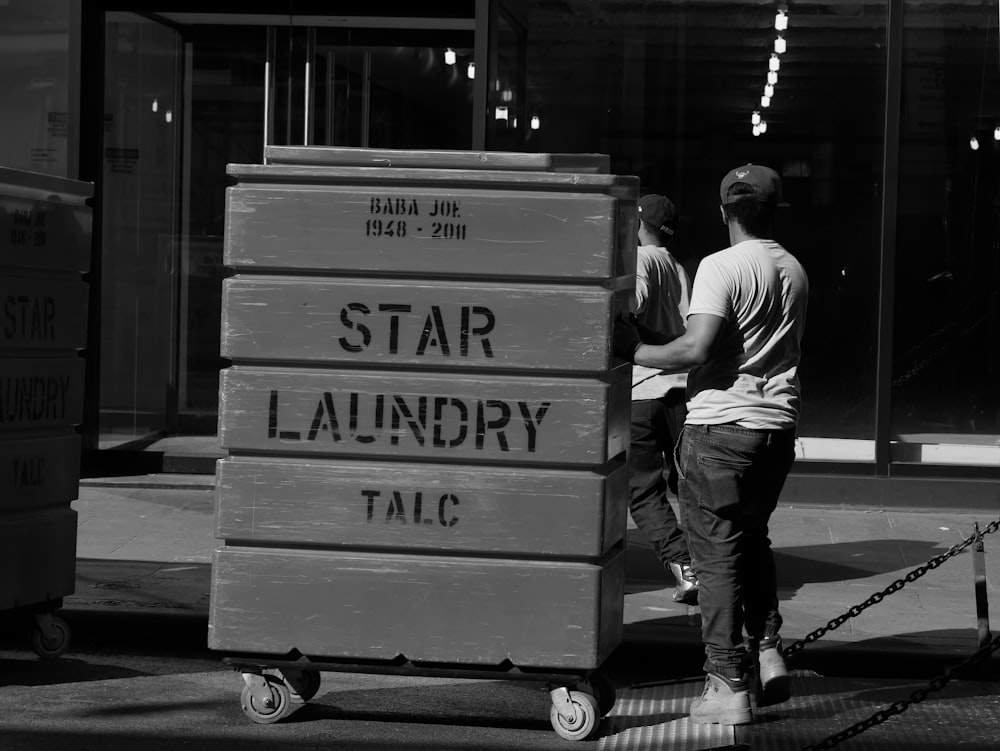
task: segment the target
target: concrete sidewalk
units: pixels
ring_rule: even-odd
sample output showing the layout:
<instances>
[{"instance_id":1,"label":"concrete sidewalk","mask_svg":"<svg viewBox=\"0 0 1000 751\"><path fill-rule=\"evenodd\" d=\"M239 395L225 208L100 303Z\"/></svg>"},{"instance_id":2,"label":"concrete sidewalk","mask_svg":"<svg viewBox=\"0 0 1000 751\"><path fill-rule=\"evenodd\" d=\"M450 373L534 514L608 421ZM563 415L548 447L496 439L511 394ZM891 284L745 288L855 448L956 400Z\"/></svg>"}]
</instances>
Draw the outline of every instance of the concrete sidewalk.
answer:
<instances>
[{"instance_id":1,"label":"concrete sidewalk","mask_svg":"<svg viewBox=\"0 0 1000 751\"><path fill-rule=\"evenodd\" d=\"M214 537L214 477L209 475L157 475L83 480L74 507L78 513L77 591L63 600L63 614L70 619L105 614L184 616L207 624L212 553L219 543ZM981 511L954 509L938 511L781 505L773 518L771 533L778 569L785 647L798 641L971 536L977 522L982 530L995 519ZM971 545L797 653L792 666L824 673L930 678L975 652L979 645ZM672 602L673 579L659 565L644 539L629 523L625 607L625 640L620 650L652 665L659 661L696 671L702 661L698 610ZM1000 599L1000 535L985 537L986 591L993 614Z\"/></svg>"}]
</instances>

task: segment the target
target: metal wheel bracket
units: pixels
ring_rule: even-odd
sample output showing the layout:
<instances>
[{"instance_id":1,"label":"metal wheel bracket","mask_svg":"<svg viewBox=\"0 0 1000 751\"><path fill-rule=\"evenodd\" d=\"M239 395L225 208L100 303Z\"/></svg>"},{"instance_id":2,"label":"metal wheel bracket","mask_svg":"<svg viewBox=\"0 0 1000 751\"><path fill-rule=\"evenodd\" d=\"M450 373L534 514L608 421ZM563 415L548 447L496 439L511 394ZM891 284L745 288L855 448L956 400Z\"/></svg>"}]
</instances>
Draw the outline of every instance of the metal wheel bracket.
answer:
<instances>
[{"instance_id":1,"label":"metal wheel bracket","mask_svg":"<svg viewBox=\"0 0 1000 751\"><path fill-rule=\"evenodd\" d=\"M261 673L253 673L243 672L242 677L245 683L255 700L263 707L269 708L274 706L274 698L266 677Z\"/></svg>"},{"instance_id":2,"label":"metal wheel bracket","mask_svg":"<svg viewBox=\"0 0 1000 751\"><path fill-rule=\"evenodd\" d=\"M561 716L571 721L575 718L576 712L573 702L570 695L570 690L566 687L558 687L550 691L550 697L553 705Z\"/></svg>"},{"instance_id":3,"label":"metal wheel bracket","mask_svg":"<svg viewBox=\"0 0 1000 751\"><path fill-rule=\"evenodd\" d=\"M34 613L34 618L39 631L44 639L49 640L59 637L59 632L57 628L54 624L54 617L50 612Z\"/></svg>"}]
</instances>

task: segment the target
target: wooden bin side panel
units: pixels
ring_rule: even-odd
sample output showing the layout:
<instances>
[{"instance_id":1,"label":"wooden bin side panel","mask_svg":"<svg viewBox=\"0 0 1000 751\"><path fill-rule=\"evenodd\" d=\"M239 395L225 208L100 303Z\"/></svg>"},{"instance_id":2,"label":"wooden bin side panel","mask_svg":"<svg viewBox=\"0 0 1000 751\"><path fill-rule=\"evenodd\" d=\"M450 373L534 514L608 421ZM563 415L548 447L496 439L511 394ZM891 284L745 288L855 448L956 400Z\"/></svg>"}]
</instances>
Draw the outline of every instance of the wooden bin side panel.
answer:
<instances>
[{"instance_id":1,"label":"wooden bin side panel","mask_svg":"<svg viewBox=\"0 0 1000 751\"><path fill-rule=\"evenodd\" d=\"M77 514L75 510L67 507L47 509L36 513L0 514L0 568L3 572L0 582L0 611L47 603L73 593L75 589Z\"/></svg>"},{"instance_id":2,"label":"wooden bin side panel","mask_svg":"<svg viewBox=\"0 0 1000 751\"><path fill-rule=\"evenodd\" d=\"M621 611L604 599L620 600L621 590L611 590L605 571L623 567L621 550L601 564L491 558L466 558L224 547L214 557L208 644L214 650L284 654L295 648L308 657L391 659L401 655L413 661L498 665L509 659L514 665L582 669L596 668L607 656L606 651L621 632ZM616 612L613 623L601 620Z\"/></svg>"},{"instance_id":3,"label":"wooden bin side panel","mask_svg":"<svg viewBox=\"0 0 1000 751\"><path fill-rule=\"evenodd\" d=\"M80 424L82 419L85 361L76 355L70 357L6 358L0 357L0 431L60 427Z\"/></svg>"},{"instance_id":4,"label":"wooden bin side panel","mask_svg":"<svg viewBox=\"0 0 1000 751\"><path fill-rule=\"evenodd\" d=\"M435 459L600 465L625 451L629 442L628 415L609 415L609 404L614 400L620 413L628 405L629 379L619 378L610 384L596 378L554 378L484 375L475 378L411 373L379 373L367 371L304 370L234 366L221 372L219 437L221 446L232 451L307 454L357 454Z\"/></svg>"},{"instance_id":5,"label":"wooden bin side panel","mask_svg":"<svg viewBox=\"0 0 1000 751\"><path fill-rule=\"evenodd\" d=\"M0 170L0 267L57 271L85 272L89 269L92 222L92 209L84 204L85 195L71 195L59 196L32 189L7 181L24 179L24 174L9 170Z\"/></svg>"},{"instance_id":6,"label":"wooden bin side panel","mask_svg":"<svg viewBox=\"0 0 1000 751\"><path fill-rule=\"evenodd\" d=\"M74 433L64 435L32 437L19 436L0 440L0 514L17 510L38 509L48 506L68 504L78 497L81 437Z\"/></svg>"},{"instance_id":7,"label":"wooden bin side panel","mask_svg":"<svg viewBox=\"0 0 1000 751\"><path fill-rule=\"evenodd\" d=\"M240 276L225 280L223 298L222 353L224 357L398 366L520 368L600 372L616 365L610 346L614 313L625 304L625 292L615 293L597 286L581 287L541 285L330 279Z\"/></svg>"},{"instance_id":8,"label":"wooden bin side panel","mask_svg":"<svg viewBox=\"0 0 1000 751\"><path fill-rule=\"evenodd\" d=\"M222 539L272 544L361 546L401 550L450 551L512 555L598 558L623 539L625 531L624 463L607 475L586 471L482 467L331 460L281 462L232 457L218 461L217 477L216 536Z\"/></svg>"},{"instance_id":9,"label":"wooden bin side panel","mask_svg":"<svg viewBox=\"0 0 1000 751\"><path fill-rule=\"evenodd\" d=\"M437 187L277 185L250 184L227 187L226 265L237 268L324 270L330 272L576 278L600 280L634 274L635 237L622 247L618 223L618 199L602 194L475 190L459 184Z\"/></svg>"},{"instance_id":10,"label":"wooden bin side panel","mask_svg":"<svg viewBox=\"0 0 1000 751\"><path fill-rule=\"evenodd\" d=\"M0 349L60 350L84 348L86 342L88 285L81 279L72 280L55 278L47 279L0 273L0 302L3 306L0 318Z\"/></svg>"}]
</instances>

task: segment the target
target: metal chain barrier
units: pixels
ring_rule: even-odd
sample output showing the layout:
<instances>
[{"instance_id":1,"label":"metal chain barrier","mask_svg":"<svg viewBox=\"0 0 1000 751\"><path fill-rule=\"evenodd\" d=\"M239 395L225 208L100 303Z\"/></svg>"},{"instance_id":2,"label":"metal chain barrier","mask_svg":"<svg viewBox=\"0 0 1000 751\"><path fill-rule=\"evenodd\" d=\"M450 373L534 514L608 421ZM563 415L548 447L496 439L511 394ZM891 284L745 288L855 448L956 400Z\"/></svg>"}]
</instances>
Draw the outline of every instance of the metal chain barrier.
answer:
<instances>
[{"instance_id":1,"label":"metal chain barrier","mask_svg":"<svg viewBox=\"0 0 1000 751\"><path fill-rule=\"evenodd\" d=\"M816 641L827 633L838 628L849 619L858 615L871 606L880 602L887 596L899 591L908 583L915 581L931 570L935 569L945 561L961 552L982 536L997 531L1000 526L1000 518L993 521L982 530L975 533L965 540L907 574L902 578L895 581L883 590L874 594L860 604L852 607L845 613L831 620L825 625L807 635L802 639L783 649L782 653L786 659L798 652L808 644Z\"/></svg>"},{"instance_id":2,"label":"metal chain barrier","mask_svg":"<svg viewBox=\"0 0 1000 751\"><path fill-rule=\"evenodd\" d=\"M962 672L987 658L1000 647L1000 634L965 660L933 680L927 686L912 692L907 699L897 701L867 718L817 743L803 747L803 751L817 751L832 748L842 742L886 721L892 716L902 713L913 704L923 701L931 693L939 690Z\"/></svg>"}]
</instances>

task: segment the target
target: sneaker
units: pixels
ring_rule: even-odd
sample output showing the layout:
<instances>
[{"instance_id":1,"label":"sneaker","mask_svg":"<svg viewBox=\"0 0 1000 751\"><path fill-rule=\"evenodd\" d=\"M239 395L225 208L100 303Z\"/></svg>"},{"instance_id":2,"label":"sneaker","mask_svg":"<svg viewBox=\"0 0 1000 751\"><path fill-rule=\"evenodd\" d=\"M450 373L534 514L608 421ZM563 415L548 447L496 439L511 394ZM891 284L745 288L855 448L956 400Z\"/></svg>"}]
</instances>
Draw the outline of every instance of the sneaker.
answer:
<instances>
[{"instance_id":1,"label":"sneaker","mask_svg":"<svg viewBox=\"0 0 1000 751\"><path fill-rule=\"evenodd\" d=\"M697 577L691 565L672 562L669 562L668 566L675 579L677 586L674 591L673 596L673 601L689 605L693 605L697 604L698 598L698 582Z\"/></svg>"},{"instance_id":2,"label":"sneaker","mask_svg":"<svg viewBox=\"0 0 1000 751\"><path fill-rule=\"evenodd\" d=\"M780 637L774 637L760 640L755 649L750 649L754 657L755 677L755 695L757 705L762 707L782 703L791 697L790 678L782 653Z\"/></svg>"},{"instance_id":3,"label":"sneaker","mask_svg":"<svg viewBox=\"0 0 1000 751\"><path fill-rule=\"evenodd\" d=\"M749 692L749 680L745 677L738 681L731 681L709 672L706 676L705 686L701 697L693 701L690 708L690 720L698 724L711 724L734 725L750 724L753 720Z\"/></svg>"}]
</instances>

